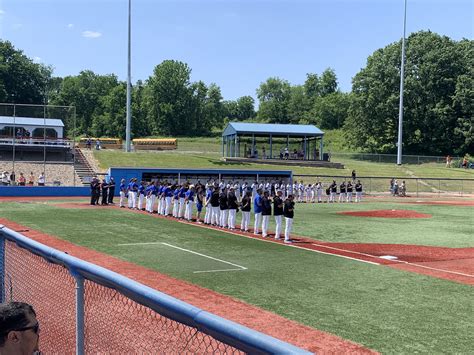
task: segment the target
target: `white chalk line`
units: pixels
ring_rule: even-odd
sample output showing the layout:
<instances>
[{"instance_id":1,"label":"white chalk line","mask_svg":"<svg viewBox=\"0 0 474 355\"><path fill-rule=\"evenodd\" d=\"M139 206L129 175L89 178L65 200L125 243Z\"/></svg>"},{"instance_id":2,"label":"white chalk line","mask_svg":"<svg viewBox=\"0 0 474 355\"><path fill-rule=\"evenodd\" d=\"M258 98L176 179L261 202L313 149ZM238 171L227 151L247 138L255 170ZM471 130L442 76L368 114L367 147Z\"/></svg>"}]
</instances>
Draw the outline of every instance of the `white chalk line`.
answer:
<instances>
[{"instance_id":1,"label":"white chalk line","mask_svg":"<svg viewBox=\"0 0 474 355\"><path fill-rule=\"evenodd\" d=\"M320 251L306 248L292 244L283 244L275 242L274 238L262 239L249 236L233 232L228 230L222 229L222 230L203 225L198 225L199 227L204 228L215 231L221 231L221 232L238 236L257 241L264 242L281 245L287 247L291 247L307 251L339 257L356 261L370 264L375 265L381 265L378 263L372 262L355 258L353 258L332 253L327 253Z\"/></svg>"},{"instance_id":2,"label":"white chalk line","mask_svg":"<svg viewBox=\"0 0 474 355\"><path fill-rule=\"evenodd\" d=\"M442 272L459 275L467 277L474 278L474 275L467 274L451 271L446 270L422 265L408 262L404 261L395 261L400 263L418 267Z\"/></svg>"},{"instance_id":3,"label":"white chalk line","mask_svg":"<svg viewBox=\"0 0 474 355\"><path fill-rule=\"evenodd\" d=\"M235 235L241 237L258 241L270 243L283 245L283 244L277 243L270 239L261 239L233 232L228 230L222 229L213 228L206 225L196 225L193 223L195 226L215 231L219 231L225 233ZM293 244L284 244L285 246L292 247L303 250L339 257L352 260L366 263L374 265L381 265L378 263L363 260L340 255L331 253L326 253L324 252L297 246ZM398 260L392 260L393 262L406 264L422 268L431 269L437 271L453 274L469 277L474 277L474 275L465 274L447 270L435 268L430 267ZM378 256L337 248L325 246L318 244L314 244L314 245L337 250L346 252L351 253L363 255L368 257L379 258ZM180 222L184 224L191 224L191 223L184 221L179 220L176 222Z\"/></svg>"},{"instance_id":4,"label":"white chalk line","mask_svg":"<svg viewBox=\"0 0 474 355\"><path fill-rule=\"evenodd\" d=\"M227 264L237 267L237 269L223 269L213 270L195 271L192 273L206 273L219 272L236 271L240 271L247 270L247 268L243 266L226 261L216 258L200 253L187 249L176 246L168 243L160 242L143 242L141 243L128 243L118 244L118 246L129 246L152 245L163 245L183 251L204 257L210 259Z\"/></svg>"},{"instance_id":5,"label":"white chalk line","mask_svg":"<svg viewBox=\"0 0 474 355\"><path fill-rule=\"evenodd\" d=\"M161 243L161 244L180 250L187 252L204 257L210 259L224 263L237 267L238 269L217 270L199 271L193 273L204 272L213 272L228 271L232 270L234 271L243 270L247 270L247 268L243 266L226 261L216 258L200 253L176 246L166 243Z\"/></svg>"},{"instance_id":6,"label":"white chalk line","mask_svg":"<svg viewBox=\"0 0 474 355\"><path fill-rule=\"evenodd\" d=\"M390 260L394 262L406 264L418 267L423 268L454 274L469 277L474 277L474 275L471 275L442 269L430 267L422 265L401 260ZM353 251L337 248L313 243L313 245L325 248L337 250L360 255L375 258L380 258L379 256Z\"/></svg>"}]
</instances>

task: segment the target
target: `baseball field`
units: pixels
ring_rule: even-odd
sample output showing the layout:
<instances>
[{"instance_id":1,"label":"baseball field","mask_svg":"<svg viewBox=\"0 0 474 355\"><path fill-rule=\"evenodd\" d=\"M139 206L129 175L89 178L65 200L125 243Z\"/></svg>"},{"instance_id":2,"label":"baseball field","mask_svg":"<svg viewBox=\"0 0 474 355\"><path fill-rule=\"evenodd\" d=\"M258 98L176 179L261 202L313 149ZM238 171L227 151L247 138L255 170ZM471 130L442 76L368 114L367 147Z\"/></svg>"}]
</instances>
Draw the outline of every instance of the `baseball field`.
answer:
<instances>
[{"instance_id":1,"label":"baseball field","mask_svg":"<svg viewBox=\"0 0 474 355\"><path fill-rule=\"evenodd\" d=\"M329 352L334 351L401 353L469 353L472 349L474 329L473 312L474 258L474 200L469 198L447 200L434 197L422 199L387 197L368 197L358 204L296 204L294 227L295 244L286 245L271 238L264 239L251 234L225 230L110 206L89 206L85 198L5 198L0 205L1 223L11 227L34 239L114 270L211 311L312 351Z\"/></svg>"}]
</instances>

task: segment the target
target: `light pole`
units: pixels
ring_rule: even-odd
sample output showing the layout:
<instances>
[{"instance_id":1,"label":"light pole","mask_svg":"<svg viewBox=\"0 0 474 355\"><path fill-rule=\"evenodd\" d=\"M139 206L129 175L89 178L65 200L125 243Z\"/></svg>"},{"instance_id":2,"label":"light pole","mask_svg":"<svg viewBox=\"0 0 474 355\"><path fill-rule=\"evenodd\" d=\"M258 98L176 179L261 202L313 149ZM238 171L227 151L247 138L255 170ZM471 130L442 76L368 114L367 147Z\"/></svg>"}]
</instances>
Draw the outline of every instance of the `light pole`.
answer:
<instances>
[{"instance_id":1,"label":"light pole","mask_svg":"<svg viewBox=\"0 0 474 355\"><path fill-rule=\"evenodd\" d=\"M127 86L126 109L126 142L125 151L130 153L131 149L131 143L130 139L131 133L131 0L129 0L128 5L128 43L127 74Z\"/></svg>"},{"instance_id":2,"label":"light pole","mask_svg":"<svg viewBox=\"0 0 474 355\"><path fill-rule=\"evenodd\" d=\"M397 160L397 165L402 165L402 138L403 116L403 102L404 80L404 75L405 53L405 48L406 26L406 18L407 0L404 0L404 22L403 29L402 48L401 61L400 84L400 90L399 113L399 125L398 129Z\"/></svg>"}]
</instances>

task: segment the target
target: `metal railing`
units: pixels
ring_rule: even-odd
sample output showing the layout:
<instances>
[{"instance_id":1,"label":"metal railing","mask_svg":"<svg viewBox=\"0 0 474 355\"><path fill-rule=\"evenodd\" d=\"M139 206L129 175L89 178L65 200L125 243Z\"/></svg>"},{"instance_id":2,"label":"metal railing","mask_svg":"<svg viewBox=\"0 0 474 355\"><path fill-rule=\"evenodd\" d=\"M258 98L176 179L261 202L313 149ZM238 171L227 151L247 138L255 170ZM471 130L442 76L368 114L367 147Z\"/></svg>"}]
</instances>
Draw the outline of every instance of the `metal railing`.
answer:
<instances>
[{"instance_id":1,"label":"metal railing","mask_svg":"<svg viewBox=\"0 0 474 355\"><path fill-rule=\"evenodd\" d=\"M331 160L343 159L347 159L367 161L382 163L397 163L397 154L388 154L366 153L347 153L331 152ZM416 155L403 155L402 160L404 164L412 164L435 163L446 163L446 156L438 156ZM462 157L452 157L453 162L457 161L462 160Z\"/></svg>"},{"instance_id":2,"label":"metal railing","mask_svg":"<svg viewBox=\"0 0 474 355\"><path fill-rule=\"evenodd\" d=\"M76 258L32 240L6 227L0 225L0 301L22 301L32 304L42 325L41 343L44 353L202 353L309 354L307 351L214 315L103 268Z\"/></svg>"}]
</instances>

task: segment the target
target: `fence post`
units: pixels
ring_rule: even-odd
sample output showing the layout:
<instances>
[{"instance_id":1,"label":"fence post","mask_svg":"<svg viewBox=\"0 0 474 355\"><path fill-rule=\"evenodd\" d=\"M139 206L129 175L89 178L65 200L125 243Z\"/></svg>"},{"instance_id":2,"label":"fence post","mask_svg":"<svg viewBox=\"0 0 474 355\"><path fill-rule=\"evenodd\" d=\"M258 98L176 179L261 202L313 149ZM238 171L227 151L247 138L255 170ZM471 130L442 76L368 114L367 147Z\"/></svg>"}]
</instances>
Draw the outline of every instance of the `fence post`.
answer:
<instances>
[{"instance_id":1,"label":"fence post","mask_svg":"<svg viewBox=\"0 0 474 355\"><path fill-rule=\"evenodd\" d=\"M373 193L372 192L372 178L370 178L369 181L369 194Z\"/></svg>"},{"instance_id":2,"label":"fence post","mask_svg":"<svg viewBox=\"0 0 474 355\"><path fill-rule=\"evenodd\" d=\"M438 196L440 196L441 192L440 188L441 184L441 180L438 180Z\"/></svg>"},{"instance_id":3,"label":"fence post","mask_svg":"<svg viewBox=\"0 0 474 355\"><path fill-rule=\"evenodd\" d=\"M465 180L461 180L461 198L463 195L463 181Z\"/></svg>"},{"instance_id":4,"label":"fence post","mask_svg":"<svg viewBox=\"0 0 474 355\"><path fill-rule=\"evenodd\" d=\"M84 355L84 279L80 274L79 276L76 272L72 272L76 282L76 355Z\"/></svg>"},{"instance_id":5,"label":"fence post","mask_svg":"<svg viewBox=\"0 0 474 355\"><path fill-rule=\"evenodd\" d=\"M419 197L418 184L418 177L416 180L416 196Z\"/></svg>"},{"instance_id":6,"label":"fence post","mask_svg":"<svg viewBox=\"0 0 474 355\"><path fill-rule=\"evenodd\" d=\"M3 303L5 300L5 239L3 235L3 232L0 232L0 303ZM3 229L3 225L0 225L0 230Z\"/></svg>"}]
</instances>

